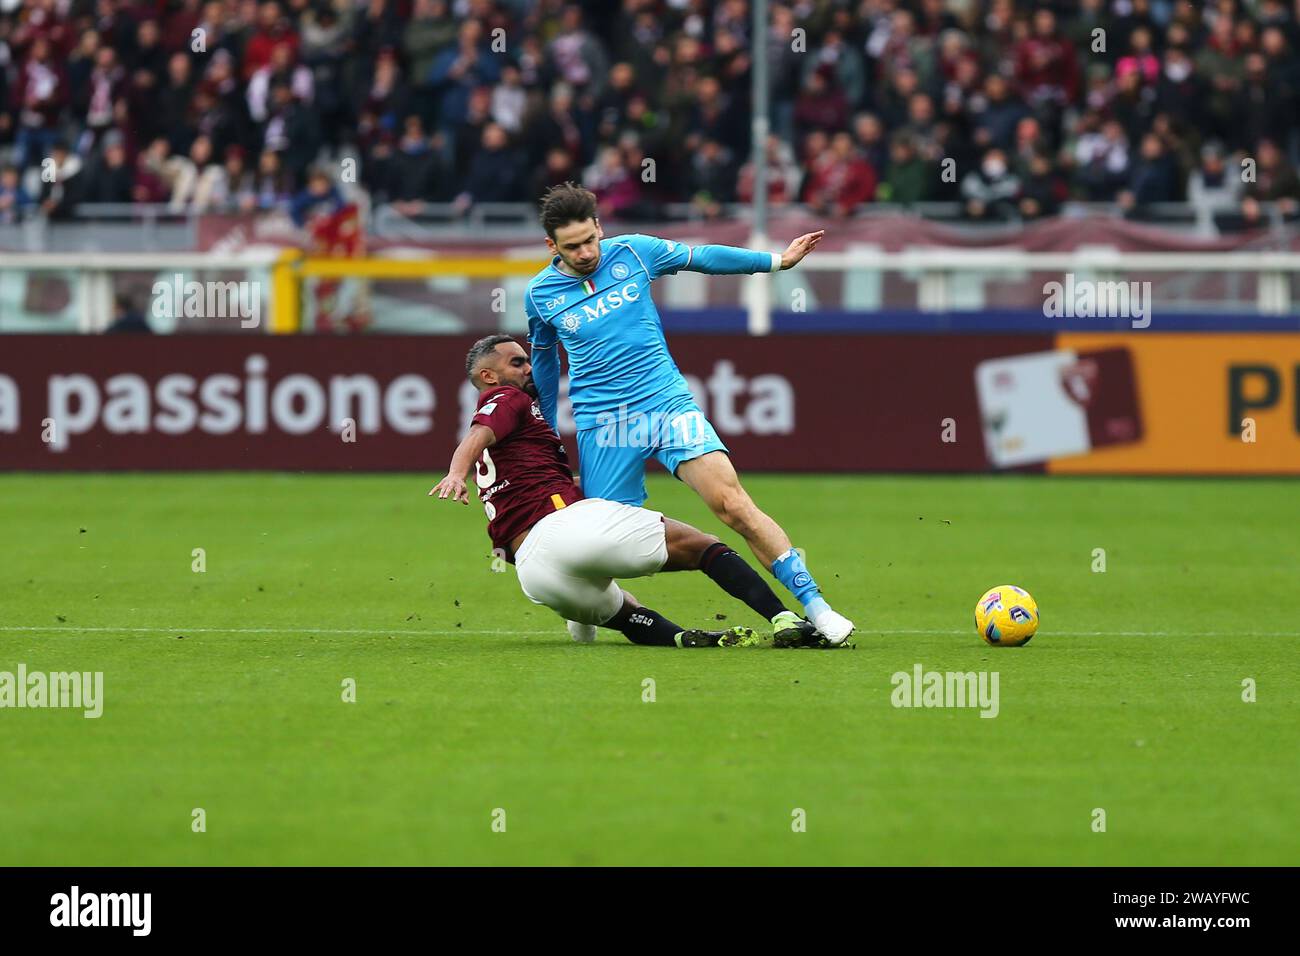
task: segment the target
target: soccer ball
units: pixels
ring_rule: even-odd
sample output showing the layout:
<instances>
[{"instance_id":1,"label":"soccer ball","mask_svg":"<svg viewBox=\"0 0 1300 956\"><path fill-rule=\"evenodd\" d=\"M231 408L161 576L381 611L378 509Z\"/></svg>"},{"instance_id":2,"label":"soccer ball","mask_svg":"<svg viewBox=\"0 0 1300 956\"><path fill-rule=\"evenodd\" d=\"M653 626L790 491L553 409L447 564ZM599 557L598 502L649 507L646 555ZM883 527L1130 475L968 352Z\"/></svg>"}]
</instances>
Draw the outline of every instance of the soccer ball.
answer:
<instances>
[{"instance_id":1,"label":"soccer ball","mask_svg":"<svg viewBox=\"0 0 1300 956\"><path fill-rule=\"evenodd\" d=\"M1001 585L986 592L979 600L975 609L975 618L977 629L984 640L992 646L1020 646L1028 642L1037 631L1040 621L1040 614L1036 602L1028 592L1014 585Z\"/></svg>"}]
</instances>

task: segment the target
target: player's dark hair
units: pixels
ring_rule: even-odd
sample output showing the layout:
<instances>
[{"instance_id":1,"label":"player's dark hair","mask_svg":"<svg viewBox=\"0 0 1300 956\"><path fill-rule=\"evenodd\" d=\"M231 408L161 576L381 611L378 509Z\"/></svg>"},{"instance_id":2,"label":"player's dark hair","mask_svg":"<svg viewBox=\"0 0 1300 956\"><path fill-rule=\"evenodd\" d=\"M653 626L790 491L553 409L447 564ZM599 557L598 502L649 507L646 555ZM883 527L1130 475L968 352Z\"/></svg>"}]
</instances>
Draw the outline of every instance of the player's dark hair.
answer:
<instances>
[{"instance_id":1,"label":"player's dark hair","mask_svg":"<svg viewBox=\"0 0 1300 956\"><path fill-rule=\"evenodd\" d=\"M548 236L554 241L556 230L573 222L582 222L596 217L597 201L594 193L573 182L567 181L562 184L550 187L543 196L540 203L540 220Z\"/></svg>"},{"instance_id":2,"label":"player's dark hair","mask_svg":"<svg viewBox=\"0 0 1300 956\"><path fill-rule=\"evenodd\" d=\"M466 373L471 382L478 385L474 378L474 374L477 367L485 358L495 350L496 346L502 343L516 341L512 335L497 333L482 338L475 342L470 349L466 358Z\"/></svg>"}]
</instances>

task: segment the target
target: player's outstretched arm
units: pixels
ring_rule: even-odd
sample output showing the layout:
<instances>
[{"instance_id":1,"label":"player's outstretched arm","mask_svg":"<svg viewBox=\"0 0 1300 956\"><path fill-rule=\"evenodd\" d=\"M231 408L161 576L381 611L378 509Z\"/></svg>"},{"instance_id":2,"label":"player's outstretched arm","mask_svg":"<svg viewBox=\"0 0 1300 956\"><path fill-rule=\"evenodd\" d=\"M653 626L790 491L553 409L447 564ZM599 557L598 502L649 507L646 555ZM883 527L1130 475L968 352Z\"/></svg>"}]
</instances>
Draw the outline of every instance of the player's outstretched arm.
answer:
<instances>
[{"instance_id":1,"label":"player's outstretched arm","mask_svg":"<svg viewBox=\"0 0 1300 956\"><path fill-rule=\"evenodd\" d=\"M470 467L482 454L484 450L496 443L496 435L490 427L480 424L473 424L465 438L455 450L447 475L427 494L443 499L450 498L468 505L469 497L465 479Z\"/></svg>"},{"instance_id":2,"label":"player's outstretched arm","mask_svg":"<svg viewBox=\"0 0 1300 956\"><path fill-rule=\"evenodd\" d=\"M736 275L780 271L781 259L776 253L760 252L733 246L710 244L691 247L688 251L689 260L677 268L681 271L689 271L712 275Z\"/></svg>"},{"instance_id":3,"label":"player's outstretched arm","mask_svg":"<svg viewBox=\"0 0 1300 956\"><path fill-rule=\"evenodd\" d=\"M722 245L701 245L689 249L689 261L680 268L684 271L693 271L708 274L751 274L763 272L775 272L792 268L814 249L826 233L822 230L797 237L782 254L762 252Z\"/></svg>"}]
</instances>

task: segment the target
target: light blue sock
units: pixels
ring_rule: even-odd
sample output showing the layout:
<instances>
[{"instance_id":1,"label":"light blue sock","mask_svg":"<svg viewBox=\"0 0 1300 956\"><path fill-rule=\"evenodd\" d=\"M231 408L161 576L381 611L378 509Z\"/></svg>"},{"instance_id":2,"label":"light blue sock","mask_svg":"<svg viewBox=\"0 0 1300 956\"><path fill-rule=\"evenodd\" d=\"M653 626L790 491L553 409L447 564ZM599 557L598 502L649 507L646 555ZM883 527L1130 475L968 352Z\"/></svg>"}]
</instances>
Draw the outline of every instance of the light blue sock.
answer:
<instances>
[{"instance_id":1,"label":"light blue sock","mask_svg":"<svg viewBox=\"0 0 1300 956\"><path fill-rule=\"evenodd\" d=\"M794 595L804 607L807 614L811 617L829 608L807 568L801 555L793 548L776 558L771 569L774 577Z\"/></svg>"}]
</instances>

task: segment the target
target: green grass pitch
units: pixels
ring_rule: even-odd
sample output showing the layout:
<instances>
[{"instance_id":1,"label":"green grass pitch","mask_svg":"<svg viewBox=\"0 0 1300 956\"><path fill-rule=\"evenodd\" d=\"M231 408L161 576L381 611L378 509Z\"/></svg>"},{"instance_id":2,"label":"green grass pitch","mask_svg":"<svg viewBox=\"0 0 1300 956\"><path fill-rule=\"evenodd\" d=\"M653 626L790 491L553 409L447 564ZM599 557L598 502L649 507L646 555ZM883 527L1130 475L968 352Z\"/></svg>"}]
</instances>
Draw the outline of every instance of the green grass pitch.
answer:
<instances>
[{"instance_id":1,"label":"green grass pitch","mask_svg":"<svg viewBox=\"0 0 1300 956\"><path fill-rule=\"evenodd\" d=\"M607 630L593 646L574 645L557 617L522 597L512 568L494 573L481 510L425 497L436 476L184 475L12 475L0 477L0 669L103 671L105 708L98 721L71 710L0 709L0 865L355 864L1047 864L1296 864L1300 848L1294 814L1300 735L1300 494L1294 481L752 476L746 482L758 503L788 529L832 602L860 623L854 652L637 648ZM925 670L999 672L1001 701L995 720L970 709L893 708L892 673ZM671 574L628 583L637 597L684 625L760 623L699 574ZM1023 649L987 648L973 630L973 603L988 586L1017 582L1037 597L1045 623ZM687 489L661 475L652 479L649 505L718 533L722 530ZM356 703L342 702L344 679L356 680ZM192 832L193 809L204 809L207 832ZM206 571L193 571L193 549L204 548ZM1093 571L1096 548L1105 549L1106 572ZM1094 809L1105 810L1105 832L1094 832ZM654 702L643 702L644 679L654 679ZM1242 701L1248 677L1258 700Z\"/></svg>"}]
</instances>

